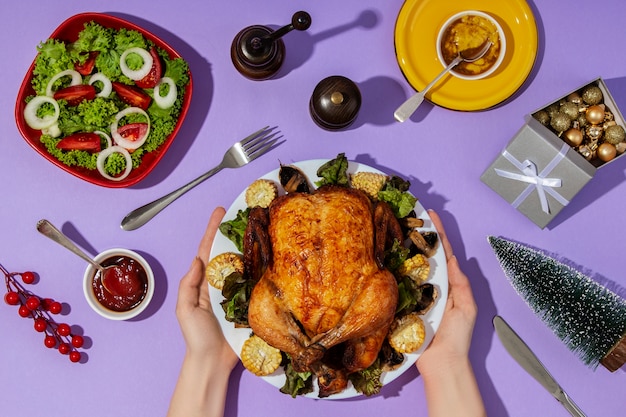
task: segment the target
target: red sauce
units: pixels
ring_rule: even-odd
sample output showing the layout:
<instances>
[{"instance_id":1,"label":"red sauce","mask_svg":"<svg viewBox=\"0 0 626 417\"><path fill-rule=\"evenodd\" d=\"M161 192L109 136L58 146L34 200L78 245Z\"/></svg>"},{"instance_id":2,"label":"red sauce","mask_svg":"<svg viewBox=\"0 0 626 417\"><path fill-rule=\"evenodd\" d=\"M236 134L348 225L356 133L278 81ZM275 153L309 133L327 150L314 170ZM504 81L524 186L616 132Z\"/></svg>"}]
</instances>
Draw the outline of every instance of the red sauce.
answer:
<instances>
[{"instance_id":1,"label":"red sauce","mask_svg":"<svg viewBox=\"0 0 626 417\"><path fill-rule=\"evenodd\" d=\"M139 304L144 299L147 292L148 281L146 271L138 261L129 257L121 255L117 255L106 259L102 262L102 266L108 266L117 265L121 270L121 275L119 285L123 290L120 295L114 295L107 291L102 284L101 279L101 273L97 271L92 282L92 288L97 299L102 305L110 310L119 312L131 310Z\"/></svg>"}]
</instances>

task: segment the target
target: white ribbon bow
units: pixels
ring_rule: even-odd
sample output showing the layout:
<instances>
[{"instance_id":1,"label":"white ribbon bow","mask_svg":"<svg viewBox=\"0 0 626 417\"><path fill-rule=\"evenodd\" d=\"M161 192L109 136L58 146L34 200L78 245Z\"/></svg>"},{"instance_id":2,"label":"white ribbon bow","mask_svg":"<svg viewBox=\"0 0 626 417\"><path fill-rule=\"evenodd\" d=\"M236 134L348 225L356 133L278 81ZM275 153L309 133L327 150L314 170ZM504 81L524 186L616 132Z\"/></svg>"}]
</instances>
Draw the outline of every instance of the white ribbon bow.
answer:
<instances>
[{"instance_id":1,"label":"white ribbon bow","mask_svg":"<svg viewBox=\"0 0 626 417\"><path fill-rule=\"evenodd\" d=\"M523 174L496 169L496 173L502 177L524 182L529 184L519 196L511 203L513 207L518 207L528 196L536 188L540 201L542 210L546 213L550 215L550 210L546 194L548 193L564 206L570 202L557 192L553 187L561 187L562 183L561 179L557 178L546 178L565 156L570 147L565 143L560 151L540 173L538 173L536 164L528 159L521 162L506 150L501 154L518 169Z\"/></svg>"}]
</instances>

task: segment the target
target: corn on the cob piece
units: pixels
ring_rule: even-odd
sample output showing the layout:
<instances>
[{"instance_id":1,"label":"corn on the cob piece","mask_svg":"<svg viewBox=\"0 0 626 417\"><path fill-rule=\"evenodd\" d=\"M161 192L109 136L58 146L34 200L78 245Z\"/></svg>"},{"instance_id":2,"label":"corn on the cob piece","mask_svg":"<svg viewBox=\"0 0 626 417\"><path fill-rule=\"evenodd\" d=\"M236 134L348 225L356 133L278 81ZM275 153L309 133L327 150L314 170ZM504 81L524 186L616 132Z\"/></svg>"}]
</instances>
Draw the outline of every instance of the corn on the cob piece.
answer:
<instances>
[{"instance_id":1,"label":"corn on the cob piece","mask_svg":"<svg viewBox=\"0 0 626 417\"><path fill-rule=\"evenodd\" d=\"M248 186L245 195L245 200L248 207L254 207L258 206L266 209L270 204L278 195L278 189L276 184L272 180L264 179L258 179Z\"/></svg>"},{"instance_id":2,"label":"corn on the cob piece","mask_svg":"<svg viewBox=\"0 0 626 417\"><path fill-rule=\"evenodd\" d=\"M274 348L265 342L260 336L253 335L245 341L242 347L241 354L241 359L244 366L248 370L258 376L263 376L271 374L278 369L282 361L282 355L279 349Z\"/></svg>"},{"instance_id":3,"label":"corn on the cob piece","mask_svg":"<svg viewBox=\"0 0 626 417\"><path fill-rule=\"evenodd\" d=\"M412 257L404 261L397 271L397 274L401 276L408 276L412 279L418 284L423 282L427 280L430 272L430 264L428 259L425 255L421 254L417 254Z\"/></svg>"},{"instance_id":4,"label":"corn on the cob piece","mask_svg":"<svg viewBox=\"0 0 626 417\"><path fill-rule=\"evenodd\" d=\"M415 351L420 348L424 341L425 337L425 328L422 318L416 313L411 313L398 319L396 319L392 324L388 337L390 345L399 353L410 353Z\"/></svg>"},{"instance_id":5,"label":"corn on the cob piece","mask_svg":"<svg viewBox=\"0 0 626 417\"><path fill-rule=\"evenodd\" d=\"M205 276L210 285L217 289L222 290L226 277L235 272L243 274L244 270L243 261L241 255L231 252L227 252L220 254L210 260L206 267Z\"/></svg>"},{"instance_id":6,"label":"corn on the cob piece","mask_svg":"<svg viewBox=\"0 0 626 417\"><path fill-rule=\"evenodd\" d=\"M367 172L358 172L350 175L350 179L352 188L358 189L366 193L371 199L376 200L378 199L378 192L381 191L388 179L387 175L379 173Z\"/></svg>"}]
</instances>

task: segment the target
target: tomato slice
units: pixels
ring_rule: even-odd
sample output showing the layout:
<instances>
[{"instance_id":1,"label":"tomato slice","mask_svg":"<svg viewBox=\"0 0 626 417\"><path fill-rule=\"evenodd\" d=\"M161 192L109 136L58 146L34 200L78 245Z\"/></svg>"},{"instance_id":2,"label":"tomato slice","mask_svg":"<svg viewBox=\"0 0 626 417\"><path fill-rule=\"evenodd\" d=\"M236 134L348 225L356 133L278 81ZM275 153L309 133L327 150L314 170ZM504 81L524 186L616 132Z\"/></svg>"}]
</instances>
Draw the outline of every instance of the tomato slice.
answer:
<instances>
[{"instance_id":1,"label":"tomato slice","mask_svg":"<svg viewBox=\"0 0 626 417\"><path fill-rule=\"evenodd\" d=\"M138 123L130 123L123 126L118 127L118 133L124 138L131 141L135 141L143 137L146 133L148 128L148 124L146 123L136 122Z\"/></svg>"},{"instance_id":2,"label":"tomato slice","mask_svg":"<svg viewBox=\"0 0 626 417\"><path fill-rule=\"evenodd\" d=\"M58 142L56 146L58 149L65 150L81 150L94 153L96 152L100 152L101 148L100 136L98 134L90 132L79 132L65 137Z\"/></svg>"},{"instance_id":3,"label":"tomato slice","mask_svg":"<svg viewBox=\"0 0 626 417\"><path fill-rule=\"evenodd\" d=\"M150 50L150 53L153 59L153 63L150 72L143 78L141 80L135 81L136 85L141 88L154 88L158 82L161 78L162 74L162 70L160 58L155 48L153 46Z\"/></svg>"},{"instance_id":4,"label":"tomato slice","mask_svg":"<svg viewBox=\"0 0 626 417\"><path fill-rule=\"evenodd\" d=\"M75 63L75 70L79 72L82 75L90 75L93 71L95 64L96 59L100 51L90 51L87 57L83 64L81 64L78 62Z\"/></svg>"},{"instance_id":5,"label":"tomato slice","mask_svg":"<svg viewBox=\"0 0 626 417\"><path fill-rule=\"evenodd\" d=\"M149 106L151 101L151 97L141 89L135 86L128 85L118 82L112 82L112 87L121 100L130 105L136 107L146 110Z\"/></svg>"},{"instance_id":6,"label":"tomato slice","mask_svg":"<svg viewBox=\"0 0 626 417\"><path fill-rule=\"evenodd\" d=\"M75 85L73 86L65 87L55 92L53 96L55 100L66 100L69 106L75 106L79 104L84 100L93 100L96 96L96 90L94 86L90 85Z\"/></svg>"}]
</instances>

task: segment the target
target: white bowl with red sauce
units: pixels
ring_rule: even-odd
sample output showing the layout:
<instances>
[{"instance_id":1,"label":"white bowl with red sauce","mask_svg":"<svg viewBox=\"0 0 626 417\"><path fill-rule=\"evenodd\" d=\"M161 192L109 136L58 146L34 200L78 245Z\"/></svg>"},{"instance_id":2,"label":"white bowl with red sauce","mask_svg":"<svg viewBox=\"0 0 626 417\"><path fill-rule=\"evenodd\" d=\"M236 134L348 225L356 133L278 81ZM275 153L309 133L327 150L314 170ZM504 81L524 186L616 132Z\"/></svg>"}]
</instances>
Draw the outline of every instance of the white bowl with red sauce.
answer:
<instances>
[{"instance_id":1,"label":"white bowl with red sauce","mask_svg":"<svg viewBox=\"0 0 626 417\"><path fill-rule=\"evenodd\" d=\"M113 294L106 290L101 282L100 272L90 264L87 268L84 275L83 289L87 301L94 311L106 318L113 320L127 320L135 317L145 310L154 295L154 276L150 265L140 254L127 249L115 248L104 251L93 259L103 266L116 265L122 268L124 280L120 285L128 285L129 290L127 294L121 295Z\"/></svg>"}]
</instances>

